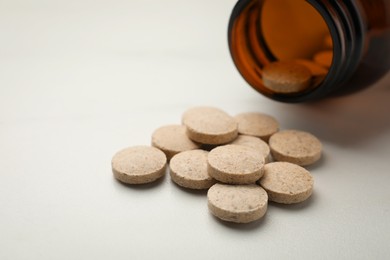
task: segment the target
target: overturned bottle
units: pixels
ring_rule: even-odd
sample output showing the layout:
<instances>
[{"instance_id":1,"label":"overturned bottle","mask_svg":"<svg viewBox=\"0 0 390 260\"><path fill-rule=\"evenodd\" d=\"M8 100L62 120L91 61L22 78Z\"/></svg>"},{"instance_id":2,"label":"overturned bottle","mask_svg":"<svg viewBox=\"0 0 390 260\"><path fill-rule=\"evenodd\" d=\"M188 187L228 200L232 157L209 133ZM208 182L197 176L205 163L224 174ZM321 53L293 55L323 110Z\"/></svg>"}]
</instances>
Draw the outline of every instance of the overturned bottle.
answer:
<instances>
[{"instance_id":1,"label":"overturned bottle","mask_svg":"<svg viewBox=\"0 0 390 260\"><path fill-rule=\"evenodd\" d=\"M332 94L352 92L371 85L385 75L390 69L390 1L384 0L360 0L340 1L306 0L240 0L233 9L229 23L228 36L230 52L236 66L243 77L255 90L272 99L285 102L303 102L323 98ZM272 63L289 63L291 68L298 68L309 71L311 76L308 82L295 88L285 87L279 84L275 89L275 82L270 82L264 73Z\"/></svg>"}]
</instances>

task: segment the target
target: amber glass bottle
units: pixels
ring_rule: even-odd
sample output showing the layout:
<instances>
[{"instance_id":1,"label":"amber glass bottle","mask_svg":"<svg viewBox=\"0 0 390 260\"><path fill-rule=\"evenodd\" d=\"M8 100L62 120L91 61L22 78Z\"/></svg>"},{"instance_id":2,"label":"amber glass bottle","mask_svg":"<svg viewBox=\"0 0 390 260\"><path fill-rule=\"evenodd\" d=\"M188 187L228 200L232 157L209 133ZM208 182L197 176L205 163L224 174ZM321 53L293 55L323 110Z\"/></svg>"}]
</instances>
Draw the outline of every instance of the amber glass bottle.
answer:
<instances>
[{"instance_id":1,"label":"amber glass bottle","mask_svg":"<svg viewBox=\"0 0 390 260\"><path fill-rule=\"evenodd\" d=\"M276 100L287 102L302 102L322 98L331 94L353 91L369 86L387 73L390 69L390 0L290 0L240 0L233 9L229 24L228 33L229 47L234 63L245 80L255 89L264 95ZM311 86L296 93L276 93L263 85L262 76L262 68L270 62L281 60L311 60L327 47L332 56L327 72L323 77L313 78ZM327 37L331 42L326 43Z\"/></svg>"}]
</instances>

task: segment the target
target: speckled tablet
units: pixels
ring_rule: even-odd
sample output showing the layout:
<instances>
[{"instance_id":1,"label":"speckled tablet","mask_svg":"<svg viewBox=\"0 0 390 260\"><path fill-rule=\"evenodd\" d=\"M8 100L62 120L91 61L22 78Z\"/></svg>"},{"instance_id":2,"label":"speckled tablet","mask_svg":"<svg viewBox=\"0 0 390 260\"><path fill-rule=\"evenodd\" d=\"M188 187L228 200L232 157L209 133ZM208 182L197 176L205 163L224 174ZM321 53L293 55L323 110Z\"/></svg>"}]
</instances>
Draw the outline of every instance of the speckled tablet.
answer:
<instances>
[{"instance_id":1,"label":"speckled tablet","mask_svg":"<svg viewBox=\"0 0 390 260\"><path fill-rule=\"evenodd\" d=\"M247 223L252 222L261 218L265 215L267 209L268 197L266 191L258 185L237 185L215 184L209 189L207 194L208 200L208 208L213 215L222 220L237 223Z\"/></svg>"},{"instance_id":2,"label":"speckled tablet","mask_svg":"<svg viewBox=\"0 0 390 260\"><path fill-rule=\"evenodd\" d=\"M207 165L207 160L208 152L203 150L191 150L176 154L170 161L170 175L173 181L179 185L186 188L195 189L207 189L217 182L208 174Z\"/></svg>"},{"instance_id":3,"label":"speckled tablet","mask_svg":"<svg viewBox=\"0 0 390 260\"><path fill-rule=\"evenodd\" d=\"M210 176L221 182L232 184L249 184L254 183L263 175L264 157L253 148L241 145L232 145L228 145L220 146L210 151L208 155L208 171Z\"/></svg>"},{"instance_id":4,"label":"speckled tablet","mask_svg":"<svg viewBox=\"0 0 390 260\"><path fill-rule=\"evenodd\" d=\"M303 166L309 165L314 163L320 159L322 151L322 145L318 138L311 134L303 131L293 130L284 130L278 132L271 136L269 143L270 148L272 156L275 161L284 161L294 163Z\"/></svg>"},{"instance_id":5,"label":"speckled tablet","mask_svg":"<svg viewBox=\"0 0 390 260\"><path fill-rule=\"evenodd\" d=\"M165 174L167 159L165 154L160 150L154 147L146 146L134 146L122 150L118 152L113 156L112 161L112 170L115 178L122 182L130 184L140 184L149 183L154 181L161 177Z\"/></svg>"},{"instance_id":6,"label":"speckled tablet","mask_svg":"<svg viewBox=\"0 0 390 260\"><path fill-rule=\"evenodd\" d=\"M263 177L259 181L260 185L267 191L270 201L286 204L298 203L307 199L311 196L313 189L314 181L309 171L298 165L286 162L274 162L266 165L265 164Z\"/></svg>"},{"instance_id":7,"label":"speckled tablet","mask_svg":"<svg viewBox=\"0 0 390 260\"><path fill-rule=\"evenodd\" d=\"M244 135L239 135L235 140L230 143L231 144L242 145L250 147L256 150L259 154L263 156L265 160L265 163L268 163L272 161L272 158L270 153L270 149L267 143L259 138L254 136Z\"/></svg>"},{"instance_id":8,"label":"speckled tablet","mask_svg":"<svg viewBox=\"0 0 390 260\"><path fill-rule=\"evenodd\" d=\"M175 154L185 151L189 150L198 149L201 145L189 139L186 133L186 127L182 125L167 125L159 128L154 131L152 135L152 145L157 148L163 151L166 155L169 161Z\"/></svg>"},{"instance_id":9,"label":"speckled tablet","mask_svg":"<svg viewBox=\"0 0 390 260\"><path fill-rule=\"evenodd\" d=\"M223 111L217 108L211 107L195 107L188 110L183 114L182 119L183 124L187 127L187 134L190 139L196 142L204 144L213 144L215 145L228 143L236 138L238 133L237 122L229 115Z\"/></svg>"},{"instance_id":10,"label":"speckled tablet","mask_svg":"<svg viewBox=\"0 0 390 260\"><path fill-rule=\"evenodd\" d=\"M312 76L309 69L302 65L291 61L279 61L267 64L263 69L262 77L264 86L273 91L277 93L282 93L286 94L299 92L304 90L310 86Z\"/></svg>"},{"instance_id":11,"label":"speckled tablet","mask_svg":"<svg viewBox=\"0 0 390 260\"><path fill-rule=\"evenodd\" d=\"M253 112L243 113L239 114L234 117L238 124L238 130L239 134L247 135L256 136L267 142L270 136L279 130L279 124L277 120L273 117L269 115L263 113Z\"/></svg>"}]
</instances>

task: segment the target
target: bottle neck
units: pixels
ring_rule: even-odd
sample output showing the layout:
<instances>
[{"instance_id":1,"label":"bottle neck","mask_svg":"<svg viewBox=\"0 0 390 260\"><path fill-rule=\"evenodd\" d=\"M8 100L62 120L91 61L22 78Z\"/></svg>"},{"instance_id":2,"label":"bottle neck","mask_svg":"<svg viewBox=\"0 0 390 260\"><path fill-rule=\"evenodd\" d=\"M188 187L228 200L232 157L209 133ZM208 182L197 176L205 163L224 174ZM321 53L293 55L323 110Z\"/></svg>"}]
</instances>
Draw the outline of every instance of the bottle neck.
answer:
<instances>
[{"instance_id":1,"label":"bottle neck","mask_svg":"<svg viewBox=\"0 0 390 260\"><path fill-rule=\"evenodd\" d=\"M322 96L331 92L338 91L343 84L349 80L356 70L362 58L363 54L366 35L365 26L364 16L361 15L361 10L355 1L326 1L308 0L309 3L313 5L322 16L328 25L333 41L333 58L332 65L326 78L323 82L317 89Z\"/></svg>"}]
</instances>

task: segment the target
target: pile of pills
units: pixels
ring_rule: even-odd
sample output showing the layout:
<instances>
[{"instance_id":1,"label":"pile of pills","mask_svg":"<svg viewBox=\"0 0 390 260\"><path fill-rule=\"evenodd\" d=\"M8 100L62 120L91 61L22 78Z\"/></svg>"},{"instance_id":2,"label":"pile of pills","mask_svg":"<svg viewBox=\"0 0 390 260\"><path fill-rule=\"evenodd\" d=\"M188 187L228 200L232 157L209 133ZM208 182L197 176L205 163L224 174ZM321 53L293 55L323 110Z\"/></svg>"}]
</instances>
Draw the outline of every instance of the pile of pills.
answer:
<instances>
[{"instance_id":1,"label":"pile of pills","mask_svg":"<svg viewBox=\"0 0 390 260\"><path fill-rule=\"evenodd\" d=\"M276 119L266 114L253 112L238 114L234 118L218 108L210 107L195 107L186 111L182 117L182 124L162 126L154 131L151 140L152 146L135 146L124 149L116 153L112 159L112 170L115 178L122 182L129 184L140 184L153 182L164 175L169 163L169 171L172 181L182 187L190 189L208 189L207 195L209 211L216 217L229 222L246 223L257 220L264 216L267 210L268 201L286 204L299 203L309 198L313 190L313 178L309 171L302 167L317 162L321 156L322 145L318 139L309 133L296 130L279 130L279 124Z\"/></svg>"},{"instance_id":2,"label":"pile of pills","mask_svg":"<svg viewBox=\"0 0 390 260\"><path fill-rule=\"evenodd\" d=\"M306 59L299 59L288 61L278 61L270 63L263 67L262 77L264 86L276 93L286 94L297 93L317 85L324 80L332 63L333 57L333 50L332 52L333 44L330 34L324 40L323 49L313 56L312 60Z\"/></svg>"}]
</instances>

